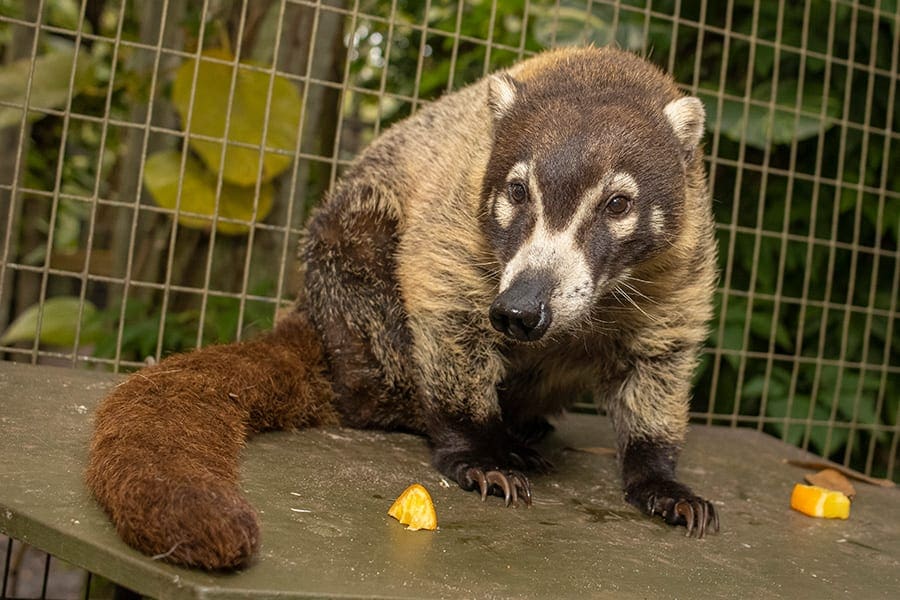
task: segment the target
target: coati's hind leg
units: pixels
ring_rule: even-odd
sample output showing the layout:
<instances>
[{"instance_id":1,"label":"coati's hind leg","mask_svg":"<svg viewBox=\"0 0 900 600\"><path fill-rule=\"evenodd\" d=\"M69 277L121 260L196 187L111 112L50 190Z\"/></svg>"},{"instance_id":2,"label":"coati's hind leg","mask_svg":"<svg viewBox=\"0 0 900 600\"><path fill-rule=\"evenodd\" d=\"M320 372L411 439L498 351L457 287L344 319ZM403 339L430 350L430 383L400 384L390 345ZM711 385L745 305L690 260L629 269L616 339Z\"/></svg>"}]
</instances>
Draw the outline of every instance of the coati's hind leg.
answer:
<instances>
[{"instance_id":1,"label":"coati's hind leg","mask_svg":"<svg viewBox=\"0 0 900 600\"><path fill-rule=\"evenodd\" d=\"M303 251L306 267L304 290L311 317L321 338L334 383L336 398L335 405L342 417L342 423L353 427L424 432L424 425L408 363L412 345L395 273L399 221L389 202L379 197L371 187L347 182L328 203L322 206L311 219Z\"/></svg>"}]
</instances>

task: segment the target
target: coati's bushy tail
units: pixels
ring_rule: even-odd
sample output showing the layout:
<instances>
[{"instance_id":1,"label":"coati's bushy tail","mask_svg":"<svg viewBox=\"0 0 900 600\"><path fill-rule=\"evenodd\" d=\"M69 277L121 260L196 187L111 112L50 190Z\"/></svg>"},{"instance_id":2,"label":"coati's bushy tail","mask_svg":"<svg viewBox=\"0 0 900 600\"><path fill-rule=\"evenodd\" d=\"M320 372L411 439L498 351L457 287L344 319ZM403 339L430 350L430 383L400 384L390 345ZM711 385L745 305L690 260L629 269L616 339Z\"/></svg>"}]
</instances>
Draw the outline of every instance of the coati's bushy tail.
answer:
<instances>
[{"instance_id":1,"label":"coati's bushy tail","mask_svg":"<svg viewBox=\"0 0 900 600\"><path fill-rule=\"evenodd\" d=\"M171 357L129 376L98 407L86 478L90 490L109 514L120 536L133 547L171 562L210 569L226 569L245 565L259 544L259 528L255 512L238 488L238 457L248 435L259 431L339 423L332 404L333 396L317 336L303 313L291 313L271 332L253 341L211 347Z\"/></svg>"}]
</instances>

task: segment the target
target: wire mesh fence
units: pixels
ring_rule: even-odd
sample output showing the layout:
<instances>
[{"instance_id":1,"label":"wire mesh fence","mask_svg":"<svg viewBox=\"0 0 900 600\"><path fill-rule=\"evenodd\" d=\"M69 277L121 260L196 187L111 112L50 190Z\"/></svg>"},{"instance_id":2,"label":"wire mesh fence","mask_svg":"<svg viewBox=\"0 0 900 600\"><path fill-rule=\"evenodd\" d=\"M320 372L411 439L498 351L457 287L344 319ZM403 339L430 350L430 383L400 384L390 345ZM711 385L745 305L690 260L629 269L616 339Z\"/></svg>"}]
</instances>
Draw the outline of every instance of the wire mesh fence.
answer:
<instances>
[{"instance_id":1,"label":"wire mesh fence","mask_svg":"<svg viewBox=\"0 0 900 600\"><path fill-rule=\"evenodd\" d=\"M146 358L252 334L267 327L297 289L295 249L307 209L325 194L356 154L383 129L443 94L549 46L613 43L641 54L673 73L686 92L700 96L708 110L707 158L719 234L721 273L715 320L695 389L693 416L697 422L755 427L870 474L897 478L900 335L895 334L900 276L900 105L897 98L900 15L897 0L783 2L682 0L427 0L230 0L135 2L123 0L0 0L0 255L0 351L10 360L118 370L139 367Z\"/></svg>"}]
</instances>

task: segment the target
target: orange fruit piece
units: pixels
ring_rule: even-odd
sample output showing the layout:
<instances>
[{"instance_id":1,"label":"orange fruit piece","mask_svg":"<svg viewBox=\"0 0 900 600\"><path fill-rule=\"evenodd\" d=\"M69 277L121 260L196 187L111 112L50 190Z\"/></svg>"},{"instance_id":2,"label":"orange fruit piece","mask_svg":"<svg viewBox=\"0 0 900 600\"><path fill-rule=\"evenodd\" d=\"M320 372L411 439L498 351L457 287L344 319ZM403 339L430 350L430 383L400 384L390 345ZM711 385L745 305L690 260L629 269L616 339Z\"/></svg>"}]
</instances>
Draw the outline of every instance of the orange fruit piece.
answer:
<instances>
[{"instance_id":1,"label":"orange fruit piece","mask_svg":"<svg viewBox=\"0 0 900 600\"><path fill-rule=\"evenodd\" d=\"M429 492L421 485L417 483L409 486L394 502L387 513L407 526L408 530L417 530L422 529L433 530L437 528L437 519L435 509Z\"/></svg>"},{"instance_id":2,"label":"orange fruit piece","mask_svg":"<svg viewBox=\"0 0 900 600\"><path fill-rule=\"evenodd\" d=\"M850 510L850 500L845 494L820 487L811 485L796 484L791 495L791 508L813 517L848 519Z\"/></svg>"}]
</instances>

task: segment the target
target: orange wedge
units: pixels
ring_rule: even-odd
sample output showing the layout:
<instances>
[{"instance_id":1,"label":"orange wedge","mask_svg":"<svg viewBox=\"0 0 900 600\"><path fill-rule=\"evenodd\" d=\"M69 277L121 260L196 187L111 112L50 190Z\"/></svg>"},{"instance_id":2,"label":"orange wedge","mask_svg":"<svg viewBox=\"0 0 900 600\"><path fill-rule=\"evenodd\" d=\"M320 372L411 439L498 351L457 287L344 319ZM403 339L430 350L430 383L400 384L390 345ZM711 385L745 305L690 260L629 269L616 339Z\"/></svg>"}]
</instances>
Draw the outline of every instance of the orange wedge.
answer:
<instances>
[{"instance_id":1,"label":"orange wedge","mask_svg":"<svg viewBox=\"0 0 900 600\"><path fill-rule=\"evenodd\" d=\"M437 519L435 509L429 492L420 484L413 484L408 487L395 501L389 509L388 514L407 526L408 530L417 530L422 529L433 530L437 528Z\"/></svg>"},{"instance_id":2,"label":"orange wedge","mask_svg":"<svg viewBox=\"0 0 900 600\"><path fill-rule=\"evenodd\" d=\"M810 485L796 484L793 490L791 498L791 508L813 517L848 519L850 510L850 500L844 493Z\"/></svg>"}]
</instances>

